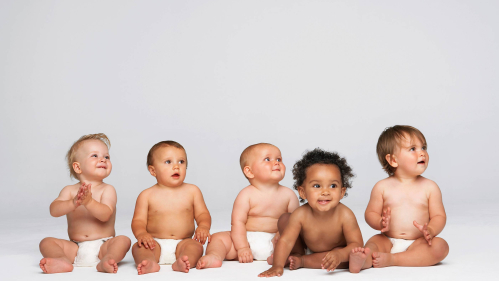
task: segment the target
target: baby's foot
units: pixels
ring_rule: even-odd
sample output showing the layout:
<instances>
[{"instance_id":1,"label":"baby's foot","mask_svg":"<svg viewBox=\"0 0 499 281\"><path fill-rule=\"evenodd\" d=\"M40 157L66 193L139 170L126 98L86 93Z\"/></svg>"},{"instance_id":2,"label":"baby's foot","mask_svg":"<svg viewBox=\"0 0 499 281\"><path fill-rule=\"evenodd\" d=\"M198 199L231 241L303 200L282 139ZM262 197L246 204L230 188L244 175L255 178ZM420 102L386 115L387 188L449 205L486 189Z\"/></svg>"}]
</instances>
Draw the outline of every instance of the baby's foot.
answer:
<instances>
[{"instance_id":1,"label":"baby's foot","mask_svg":"<svg viewBox=\"0 0 499 281\"><path fill-rule=\"evenodd\" d=\"M302 256L289 256L288 258L289 264L289 268L290 270L294 270L298 269L303 266L303 261Z\"/></svg>"},{"instance_id":2,"label":"baby's foot","mask_svg":"<svg viewBox=\"0 0 499 281\"><path fill-rule=\"evenodd\" d=\"M209 254L200 258L198 262L197 261L196 269L211 268L216 268L221 267L222 263L222 259L221 261L217 256L210 254Z\"/></svg>"},{"instance_id":3,"label":"baby's foot","mask_svg":"<svg viewBox=\"0 0 499 281\"><path fill-rule=\"evenodd\" d=\"M372 259L373 267L378 268L384 267L391 266L392 261L391 257L393 256L389 253L374 252L372 255L373 261Z\"/></svg>"},{"instance_id":4,"label":"baby's foot","mask_svg":"<svg viewBox=\"0 0 499 281\"><path fill-rule=\"evenodd\" d=\"M43 258L42 260L41 258L39 265L40 267L44 273L54 273L71 272L73 269L73 265L67 260L63 258Z\"/></svg>"},{"instance_id":5,"label":"baby's foot","mask_svg":"<svg viewBox=\"0 0 499 281\"><path fill-rule=\"evenodd\" d=\"M139 275L150 273L158 272L160 269L160 267L158 263L154 261L148 260L143 260L142 262L137 265L137 270Z\"/></svg>"},{"instance_id":6,"label":"baby's foot","mask_svg":"<svg viewBox=\"0 0 499 281\"><path fill-rule=\"evenodd\" d=\"M190 264L188 258L188 256L182 256L172 265L172 269L175 271L178 271L188 273L190 268Z\"/></svg>"},{"instance_id":7,"label":"baby's foot","mask_svg":"<svg viewBox=\"0 0 499 281\"><path fill-rule=\"evenodd\" d=\"M349 269L351 273L359 273L362 268L364 265L366 259L370 252L370 250L371 249L367 248L358 247L351 250L349 257Z\"/></svg>"},{"instance_id":8,"label":"baby's foot","mask_svg":"<svg viewBox=\"0 0 499 281\"><path fill-rule=\"evenodd\" d=\"M117 273L118 267L118 266L114 259L102 259L96 267L99 272L112 273Z\"/></svg>"}]
</instances>

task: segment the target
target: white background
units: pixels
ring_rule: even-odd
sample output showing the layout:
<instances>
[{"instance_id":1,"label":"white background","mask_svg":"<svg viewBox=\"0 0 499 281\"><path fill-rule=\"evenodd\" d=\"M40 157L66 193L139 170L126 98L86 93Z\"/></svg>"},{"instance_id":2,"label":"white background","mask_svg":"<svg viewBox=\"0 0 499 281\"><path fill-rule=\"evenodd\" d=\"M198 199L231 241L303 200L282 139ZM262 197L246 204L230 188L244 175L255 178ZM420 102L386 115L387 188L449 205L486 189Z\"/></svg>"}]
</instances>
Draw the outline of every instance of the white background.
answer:
<instances>
[{"instance_id":1,"label":"white background","mask_svg":"<svg viewBox=\"0 0 499 281\"><path fill-rule=\"evenodd\" d=\"M498 130L499 21L497 15L499 4L493 1L117 1L2 1L0 8L0 189L2 267L10 268L9 261L20 268L23 259L31 270L27 278L39 277L37 263L41 257L36 246L45 235L65 238L65 218L51 218L47 208L65 185L72 184L64 157L71 144L84 134L103 132L110 138L113 170L106 182L115 186L118 193L117 229L134 240L129 227L137 194L155 183L146 168L146 155L152 145L163 140L176 140L186 148L189 164L186 181L200 186L213 219L212 231L229 230L232 205L238 192L248 184L238 166L239 155L246 146L260 142L270 142L281 149L288 172L282 184L292 187L292 167L305 151L317 147L338 152L347 159L357 176L344 203L355 211L366 242L373 233L362 218L372 186L385 177L375 153L376 140L385 127L404 123L420 128L428 142L430 161L425 176L437 182L442 191L450 223L441 236L449 241L451 253L441 266L431 268L432 274L447 271L457 276L470 260L483 258L482 249L495 243L487 238L475 238L480 246L459 252L463 243L469 244L470 235L493 235L489 229L499 230L496 202L499 196L496 180L498 152L496 145ZM120 278L133 275L133 261L130 253L126 258ZM410 269L403 269L399 276L409 278L431 269ZM484 258L479 272L486 272L488 259ZM219 277L232 276L218 269ZM231 265L236 273L244 265ZM286 273L289 278L298 273Z\"/></svg>"}]
</instances>

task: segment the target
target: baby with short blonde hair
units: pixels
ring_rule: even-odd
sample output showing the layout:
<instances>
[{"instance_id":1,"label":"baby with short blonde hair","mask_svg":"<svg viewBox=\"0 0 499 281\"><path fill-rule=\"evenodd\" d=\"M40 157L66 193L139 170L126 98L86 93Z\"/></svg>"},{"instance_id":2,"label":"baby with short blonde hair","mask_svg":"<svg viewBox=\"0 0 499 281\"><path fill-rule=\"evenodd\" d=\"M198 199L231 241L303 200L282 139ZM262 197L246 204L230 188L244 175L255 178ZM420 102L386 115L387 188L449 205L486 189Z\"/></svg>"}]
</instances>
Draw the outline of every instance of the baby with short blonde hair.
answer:
<instances>
[{"instance_id":1,"label":"baby with short blonde hair","mask_svg":"<svg viewBox=\"0 0 499 281\"><path fill-rule=\"evenodd\" d=\"M64 187L57 198L50 204L50 214L55 217L66 215L68 224L68 232L70 241L51 237L43 239L40 243L40 250L44 258L40 262L40 267L44 273L52 273L69 272L73 270L73 266L95 266L99 272L117 273L118 268L117 264L122 260L129 249L131 243L129 238L125 236L115 236L114 224L115 224L117 196L114 187L103 182L113 169L108 151L110 142L106 134L96 134L84 135L73 144L67 154L67 159L71 177L80 181L76 184Z\"/></svg>"}]
</instances>

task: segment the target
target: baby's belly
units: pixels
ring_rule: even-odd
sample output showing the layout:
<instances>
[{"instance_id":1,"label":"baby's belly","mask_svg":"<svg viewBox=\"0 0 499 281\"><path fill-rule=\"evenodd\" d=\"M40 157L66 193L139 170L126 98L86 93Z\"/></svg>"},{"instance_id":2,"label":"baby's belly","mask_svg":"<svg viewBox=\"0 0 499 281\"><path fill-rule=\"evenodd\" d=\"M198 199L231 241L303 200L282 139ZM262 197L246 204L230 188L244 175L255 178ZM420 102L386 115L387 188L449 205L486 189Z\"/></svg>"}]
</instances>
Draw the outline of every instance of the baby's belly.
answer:
<instances>
[{"instance_id":1,"label":"baby's belly","mask_svg":"<svg viewBox=\"0 0 499 281\"><path fill-rule=\"evenodd\" d=\"M249 231L256 231L263 232L274 233L278 232L278 228L277 226L278 218L266 217L249 216L246 225L246 230Z\"/></svg>"},{"instance_id":2,"label":"baby's belly","mask_svg":"<svg viewBox=\"0 0 499 281\"><path fill-rule=\"evenodd\" d=\"M190 238L193 236L195 229L194 220L192 217L188 218L182 217L170 217L157 220L153 219L148 220L147 228L147 232L151 234L154 238L171 239L181 239Z\"/></svg>"},{"instance_id":3,"label":"baby's belly","mask_svg":"<svg viewBox=\"0 0 499 281\"><path fill-rule=\"evenodd\" d=\"M410 240L414 240L420 237L422 237L422 233L414 226L413 221L415 221L419 224L423 225L429 221L429 216L428 211L414 209L410 209L398 210L396 209L392 211L390 226L390 230L384 234L393 238L400 238Z\"/></svg>"},{"instance_id":4,"label":"baby's belly","mask_svg":"<svg viewBox=\"0 0 499 281\"><path fill-rule=\"evenodd\" d=\"M102 238L110 237L115 235L114 225L106 223L91 221L80 221L76 223L68 223L68 233L70 240L81 242L84 241L90 241Z\"/></svg>"}]
</instances>

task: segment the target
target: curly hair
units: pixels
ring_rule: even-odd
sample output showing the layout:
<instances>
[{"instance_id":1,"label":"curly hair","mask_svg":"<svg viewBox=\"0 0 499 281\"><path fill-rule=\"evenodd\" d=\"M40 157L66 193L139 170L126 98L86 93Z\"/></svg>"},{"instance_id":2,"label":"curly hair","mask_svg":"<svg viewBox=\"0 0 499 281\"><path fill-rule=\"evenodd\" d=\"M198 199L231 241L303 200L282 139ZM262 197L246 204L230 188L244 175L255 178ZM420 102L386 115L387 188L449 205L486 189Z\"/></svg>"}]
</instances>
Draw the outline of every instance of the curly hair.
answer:
<instances>
[{"instance_id":1,"label":"curly hair","mask_svg":"<svg viewBox=\"0 0 499 281\"><path fill-rule=\"evenodd\" d=\"M345 158L340 157L338 153L326 151L316 147L313 151L306 151L301 160L298 161L294 164L292 172L293 174L293 178L295 181L293 186L295 190L298 190L298 187L303 185L306 178L307 169L315 164L326 164L335 165L339 168L341 176L341 180L343 187L347 188L347 189L352 187L351 179L356 176L352 173L352 168L348 164ZM305 202L305 199L300 198L300 202ZM348 194L345 191L345 198Z\"/></svg>"}]
</instances>

